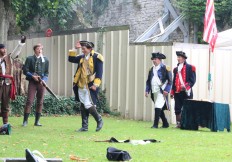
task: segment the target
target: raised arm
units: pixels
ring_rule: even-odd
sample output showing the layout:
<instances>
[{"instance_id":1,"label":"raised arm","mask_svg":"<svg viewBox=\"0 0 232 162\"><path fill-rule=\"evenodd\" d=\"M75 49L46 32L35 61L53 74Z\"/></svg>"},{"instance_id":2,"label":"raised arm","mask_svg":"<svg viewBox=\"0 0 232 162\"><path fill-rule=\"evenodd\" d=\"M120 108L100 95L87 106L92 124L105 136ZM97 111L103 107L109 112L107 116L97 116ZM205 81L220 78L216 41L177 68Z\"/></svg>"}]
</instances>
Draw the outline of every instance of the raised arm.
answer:
<instances>
[{"instance_id":1,"label":"raised arm","mask_svg":"<svg viewBox=\"0 0 232 162\"><path fill-rule=\"evenodd\" d=\"M21 36L21 40L17 42L19 43L18 44L11 54L11 58L14 59L20 54L22 49L25 44L26 40L26 37L25 36Z\"/></svg>"}]
</instances>

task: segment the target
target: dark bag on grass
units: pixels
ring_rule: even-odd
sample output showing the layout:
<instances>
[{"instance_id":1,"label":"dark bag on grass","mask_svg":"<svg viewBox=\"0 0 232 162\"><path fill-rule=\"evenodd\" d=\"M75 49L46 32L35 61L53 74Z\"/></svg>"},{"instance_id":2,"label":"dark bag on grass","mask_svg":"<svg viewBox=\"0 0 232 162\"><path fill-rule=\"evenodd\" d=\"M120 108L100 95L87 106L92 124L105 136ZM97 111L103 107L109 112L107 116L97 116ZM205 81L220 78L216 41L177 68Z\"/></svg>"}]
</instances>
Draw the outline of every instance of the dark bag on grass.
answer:
<instances>
[{"instance_id":1,"label":"dark bag on grass","mask_svg":"<svg viewBox=\"0 0 232 162\"><path fill-rule=\"evenodd\" d=\"M112 147L108 147L107 150L107 154L106 156L109 161L128 161L132 158L131 157L127 151L120 150Z\"/></svg>"},{"instance_id":2,"label":"dark bag on grass","mask_svg":"<svg viewBox=\"0 0 232 162\"><path fill-rule=\"evenodd\" d=\"M11 125L9 124L5 124L1 127L0 128L0 135L10 135L11 133Z\"/></svg>"}]
</instances>

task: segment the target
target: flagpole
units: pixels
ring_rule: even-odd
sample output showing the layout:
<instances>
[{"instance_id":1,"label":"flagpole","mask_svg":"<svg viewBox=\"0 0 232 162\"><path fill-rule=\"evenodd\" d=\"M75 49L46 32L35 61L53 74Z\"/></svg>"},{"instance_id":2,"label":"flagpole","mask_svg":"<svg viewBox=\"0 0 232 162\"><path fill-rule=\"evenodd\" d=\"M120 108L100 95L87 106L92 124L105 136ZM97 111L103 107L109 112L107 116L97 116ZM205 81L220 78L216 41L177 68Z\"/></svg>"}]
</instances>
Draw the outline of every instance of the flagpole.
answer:
<instances>
[{"instance_id":1,"label":"flagpole","mask_svg":"<svg viewBox=\"0 0 232 162\"><path fill-rule=\"evenodd\" d=\"M211 72L212 72L211 66L213 56L210 56L213 54L215 45L217 38L218 35L217 30L215 15L214 10L215 10L214 5L214 0L207 0L206 4L206 8L204 20L204 27L203 40L208 43L209 43L209 65L208 70L209 68L208 81L208 99L211 100L212 94L211 90L212 90L211 84L212 78Z\"/></svg>"},{"instance_id":2,"label":"flagpole","mask_svg":"<svg viewBox=\"0 0 232 162\"><path fill-rule=\"evenodd\" d=\"M211 51L209 47L209 61L208 72L209 70L208 77L208 100L211 100Z\"/></svg>"}]
</instances>

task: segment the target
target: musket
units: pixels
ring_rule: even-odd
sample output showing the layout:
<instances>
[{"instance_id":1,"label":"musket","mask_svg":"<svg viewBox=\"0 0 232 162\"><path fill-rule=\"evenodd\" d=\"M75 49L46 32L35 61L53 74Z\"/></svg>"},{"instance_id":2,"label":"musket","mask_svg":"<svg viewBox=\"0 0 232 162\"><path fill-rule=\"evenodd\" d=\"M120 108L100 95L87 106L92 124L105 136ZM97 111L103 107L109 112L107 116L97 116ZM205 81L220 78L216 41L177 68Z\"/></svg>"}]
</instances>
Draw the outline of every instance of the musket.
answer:
<instances>
[{"instance_id":1,"label":"musket","mask_svg":"<svg viewBox=\"0 0 232 162\"><path fill-rule=\"evenodd\" d=\"M51 95L58 100L59 100L59 99L47 85L39 76L38 78L39 82L43 83L42 84Z\"/></svg>"}]
</instances>

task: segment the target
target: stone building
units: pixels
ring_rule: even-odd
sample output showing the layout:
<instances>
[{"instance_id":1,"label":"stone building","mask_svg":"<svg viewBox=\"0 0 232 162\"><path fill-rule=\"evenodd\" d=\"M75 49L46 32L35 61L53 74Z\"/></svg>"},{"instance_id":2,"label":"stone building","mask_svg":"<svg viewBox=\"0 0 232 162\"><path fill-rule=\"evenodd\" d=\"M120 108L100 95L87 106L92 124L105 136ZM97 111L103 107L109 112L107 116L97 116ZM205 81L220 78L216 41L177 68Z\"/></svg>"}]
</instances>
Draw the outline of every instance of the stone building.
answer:
<instances>
[{"instance_id":1,"label":"stone building","mask_svg":"<svg viewBox=\"0 0 232 162\"><path fill-rule=\"evenodd\" d=\"M161 17L164 15L165 11L164 0L109 0L109 2L108 7L104 10L103 14L96 19L94 20L92 25L95 27L110 26L129 25L130 27L130 41L134 41L137 38ZM172 41L183 42L183 33L181 33L179 29L176 29L170 36L168 41Z\"/></svg>"}]
</instances>

